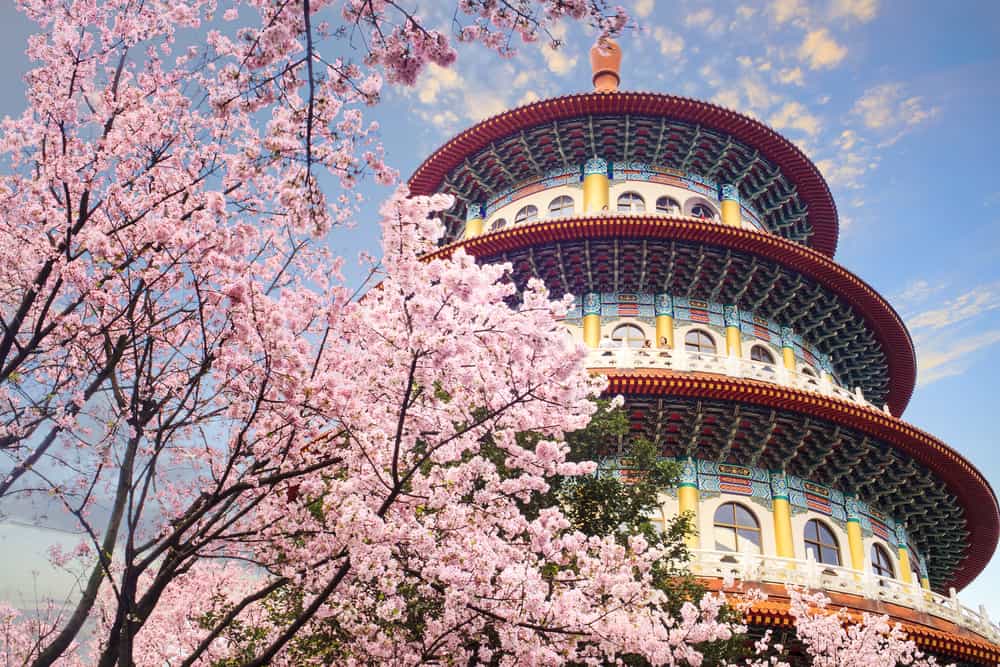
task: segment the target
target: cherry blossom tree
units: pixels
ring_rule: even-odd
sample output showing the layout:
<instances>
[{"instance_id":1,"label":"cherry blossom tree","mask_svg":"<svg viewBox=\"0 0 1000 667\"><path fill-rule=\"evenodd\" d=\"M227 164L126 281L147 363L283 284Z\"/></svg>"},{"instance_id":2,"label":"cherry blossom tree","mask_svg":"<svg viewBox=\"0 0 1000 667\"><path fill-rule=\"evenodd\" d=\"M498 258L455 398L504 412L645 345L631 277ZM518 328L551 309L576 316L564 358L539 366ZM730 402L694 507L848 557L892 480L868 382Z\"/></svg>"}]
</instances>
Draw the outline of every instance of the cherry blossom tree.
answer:
<instances>
[{"instance_id":1,"label":"cherry blossom tree","mask_svg":"<svg viewBox=\"0 0 1000 667\"><path fill-rule=\"evenodd\" d=\"M896 667L902 665L918 667L934 667L939 664L935 658L924 655L912 640L908 639L900 624L892 622L887 615L877 615L865 613L852 615L844 608L833 610L829 609L830 599L820 591L811 592L789 586L789 612L794 620L795 659L787 657L787 647L772 641L769 631L754 646L754 658L746 660L746 664L755 667L786 667L790 665L807 664L816 667Z\"/></svg>"},{"instance_id":2,"label":"cherry blossom tree","mask_svg":"<svg viewBox=\"0 0 1000 667\"><path fill-rule=\"evenodd\" d=\"M656 664L699 664L704 644L728 639L742 627L719 620L724 598L714 595L681 603L656 585L673 550L641 533L585 534L558 505L538 506L556 479L591 474L593 464L569 458L565 435L587 424L603 384L584 370L583 355L556 323L567 307L535 283L516 296L502 266L479 266L466 254L422 262L443 231L433 214L451 205L445 197L409 198L402 188L382 207L383 255L362 285L347 285L331 232L352 221L359 203L352 189L360 178L396 182L365 111L378 102L383 85L412 86L427 64L452 65L458 42L478 43L506 57L519 41L544 39L555 20L589 20L600 36L623 28L625 13L595 0L460 0L454 5L455 28L445 33L393 0L170 0L18 0L18 6L40 29L28 44L27 111L0 126L0 505L42 494L75 521L83 540L67 554L53 548L52 561L80 573L79 593L70 607L28 619L0 608L0 654L8 664L85 665L302 664L309 660L344 662L550 664L634 658Z\"/></svg>"},{"instance_id":3,"label":"cherry blossom tree","mask_svg":"<svg viewBox=\"0 0 1000 667\"><path fill-rule=\"evenodd\" d=\"M5 457L0 500L44 492L73 517L85 539L69 553L52 552L54 563L82 568L79 596L42 634L4 614L6 651L31 664L200 664L225 659L252 666L287 660L300 632L326 620L344 655L414 663L459 654L531 662L606 659L625 652L668 663L698 654L691 645L731 634L711 597L673 618L663 592L649 584L663 552L638 535L626 540L581 534L555 506L528 517L522 509L553 477L591 473L592 465L567 461L563 434L586 425L602 385L583 369L583 355L555 323L568 304L551 302L540 284L515 297L501 267L480 267L465 254L428 262L419 259L442 234L432 212L451 205L444 197L408 199L402 190L383 207L383 258L370 272L377 289L348 288L338 271L343 261L324 241L356 211L350 191L361 176L394 182L363 109L377 102L382 84L412 85L427 62L448 67L456 57L453 41L478 42L506 56L513 39L538 40L556 19L589 19L602 34L621 29L625 14L591 1L459 1L455 38L429 27L400 3L368 0L280 2L21 0L18 7L40 26L30 41L26 113L3 122L0 144L0 449ZM250 643L233 641L283 595L294 601L282 624L257 632ZM383 634L423 599L419 632ZM74 651L88 617L97 623L89 647ZM501 460L480 452L486 438Z\"/></svg>"}]
</instances>

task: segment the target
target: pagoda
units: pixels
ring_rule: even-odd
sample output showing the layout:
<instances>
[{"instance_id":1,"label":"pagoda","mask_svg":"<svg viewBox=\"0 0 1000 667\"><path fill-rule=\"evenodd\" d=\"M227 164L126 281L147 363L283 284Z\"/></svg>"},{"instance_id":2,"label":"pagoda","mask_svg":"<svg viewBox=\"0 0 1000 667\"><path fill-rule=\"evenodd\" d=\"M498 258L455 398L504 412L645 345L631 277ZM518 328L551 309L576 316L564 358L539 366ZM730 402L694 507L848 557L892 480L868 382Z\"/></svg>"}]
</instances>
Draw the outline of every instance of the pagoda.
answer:
<instances>
[{"instance_id":1,"label":"pagoda","mask_svg":"<svg viewBox=\"0 0 1000 667\"><path fill-rule=\"evenodd\" d=\"M438 254L463 248L480 262L508 262L518 288L539 277L554 296L576 295L564 326L588 347L588 368L609 378L608 395L623 395L632 429L682 465L679 487L663 492L658 524L682 511L692 513L698 531L690 537L693 572L717 588L729 573L769 593L747 616L755 628L789 626L786 582L825 590L834 607L890 615L922 649L958 664L1000 663L1000 631L984 611L964 608L956 594L983 570L997 546L1000 523L996 496L985 478L958 451L900 419L915 385L916 367L913 343L899 315L878 292L833 260L838 240L838 212L826 182L814 164L794 144L755 119L710 103L672 95L619 90L620 48L609 42L591 52L594 91L534 102L489 118L454 137L423 162L409 181L413 194L451 193L457 204L444 214L447 234Z\"/></svg>"}]
</instances>

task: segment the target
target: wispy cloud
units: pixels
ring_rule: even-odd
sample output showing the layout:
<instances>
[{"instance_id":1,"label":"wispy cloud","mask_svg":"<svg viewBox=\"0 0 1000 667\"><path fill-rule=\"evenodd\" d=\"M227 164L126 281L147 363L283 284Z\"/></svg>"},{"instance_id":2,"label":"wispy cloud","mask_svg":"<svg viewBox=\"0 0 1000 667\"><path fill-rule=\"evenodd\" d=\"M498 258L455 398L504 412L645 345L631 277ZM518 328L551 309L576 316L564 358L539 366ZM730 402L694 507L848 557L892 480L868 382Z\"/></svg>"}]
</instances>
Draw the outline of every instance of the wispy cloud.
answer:
<instances>
[{"instance_id":1,"label":"wispy cloud","mask_svg":"<svg viewBox=\"0 0 1000 667\"><path fill-rule=\"evenodd\" d=\"M918 313L909 318L909 324L912 329L931 329L936 330L955 325L1000 308L1000 284L996 283L987 285L978 286L956 297L946 301L938 307Z\"/></svg>"},{"instance_id":2,"label":"wispy cloud","mask_svg":"<svg viewBox=\"0 0 1000 667\"><path fill-rule=\"evenodd\" d=\"M918 365L918 385L924 386L941 379L962 374L975 362L976 353L1000 342L1000 330L990 319L989 314L1000 309L1000 283L992 283L976 286L955 296L927 305L932 297L937 298L947 286L925 280L918 280L909 284L898 297L901 308L914 310L906 319L914 341Z\"/></svg>"},{"instance_id":3,"label":"wispy cloud","mask_svg":"<svg viewBox=\"0 0 1000 667\"><path fill-rule=\"evenodd\" d=\"M1000 329L994 329L969 337L958 339L947 337L915 340L918 362L918 386L925 386L944 378L958 376L967 371L973 362L973 354L1000 342Z\"/></svg>"},{"instance_id":4,"label":"wispy cloud","mask_svg":"<svg viewBox=\"0 0 1000 667\"><path fill-rule=\"evenodd\" d=\"M851 114L862 122L865 128L878 132L883 138L879 146L892 145L911 129L938 116L941 108L934 106L928 106L922 97L908 94L901 83L885 83L867 89L852 107Z\"/></svg>"}]
</instances>

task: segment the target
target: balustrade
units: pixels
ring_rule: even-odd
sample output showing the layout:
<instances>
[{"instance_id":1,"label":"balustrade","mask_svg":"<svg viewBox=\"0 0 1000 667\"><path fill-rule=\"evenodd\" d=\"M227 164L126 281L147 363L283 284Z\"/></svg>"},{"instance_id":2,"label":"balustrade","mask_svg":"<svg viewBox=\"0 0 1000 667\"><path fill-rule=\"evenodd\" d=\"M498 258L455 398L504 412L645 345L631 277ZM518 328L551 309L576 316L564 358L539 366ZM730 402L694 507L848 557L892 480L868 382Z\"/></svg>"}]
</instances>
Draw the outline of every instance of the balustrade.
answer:
<instances>
[{"instance_id":1,"label":"balustrade","mask_svg":"<svg viewBox=\"0 0 1000 667\"><path fill-rule=\"evenodd\" d=\"M671 350L654 348L598 348L589 351L586 363L588 368L643 369L661 369L679 371L711 373L761 381L818 393L874 409L879 409L866 400L859 387L852 391L834 383L827 377L818 377L790 371L782 365L777 365L724 355L689 352L681 348Z\"/></svg>"},{"instance_id":2,"label":"balustrade","mask_svg":"<svg viewBox=\"0 0 1000 667\"><path fill-rule=\"evenodd\" d=\"M696 576L740 579L744 582L781 583L855 595L901 606L948 620L995 643L1000 643L1000 627L993 623L982 606L977 610L962 605L954 589L946 596L895 579L874 574L867 565L863 571L816 562L812 557L804 560L757 554L703 550L692 550L691 570Z\"/></svg>"}]
</instances>

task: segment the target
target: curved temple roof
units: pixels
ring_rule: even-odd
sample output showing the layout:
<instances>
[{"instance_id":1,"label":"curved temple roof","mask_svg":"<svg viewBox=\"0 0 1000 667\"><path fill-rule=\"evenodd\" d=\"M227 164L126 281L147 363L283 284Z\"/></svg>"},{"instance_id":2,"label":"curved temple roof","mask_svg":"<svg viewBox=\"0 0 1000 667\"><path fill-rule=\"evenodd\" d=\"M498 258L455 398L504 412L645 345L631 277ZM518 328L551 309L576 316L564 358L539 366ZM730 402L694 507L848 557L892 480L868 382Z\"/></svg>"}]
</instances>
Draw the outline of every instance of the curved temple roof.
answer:
<instances>
[{"instance_id":1,"label":"curved temple roof","mask_svg":"<svg viewBox=\"0 0 1000 667\"><path fill-rule=\"evenodd\" d=\"M433 254L444 254L460 246L481 260L517 260L519 250L531 250L527 268L545 280L557 295L563 277L554 280L545 272L556 264L580 264L585 251L592 265L598 264L598 244L610 239L619 244L635 241L639 244L669 243L673 252L684 242L720 248L721 261L685 261L687 269L702 268L697 274L654 264L670 255L661 251L641 253L632 261L623 252L611 262L617 271L611 279L630 284L640 273L647 284L661 284L669 271L679 283L710 285L713 280L723 281L717 295L723 300L740 295L734 302L744 307L752 297L762 309L786 307L812 321L800 320L798 332L819 339L812 329L825 330L832 335L819 343L823 352L842 346L844 340L852 341L850 350L861 362L856 368L834 356L834 366L843 379L861 385L867 397L878 404L886 401L894 415L901 415L910 399L916 378L915 352L908 333L897 313L874 289L821 253L769 234L707 222L661 215L606 215L558 219L508 228L449 245ZM600 285L577 285L571 281L565 291L600 291ZM597 265L577 279L601 281ZM579 241L590 244L580 253L572 244ZM864 342L865 335L872 335L872 347ZM553 248L550 258L541 247ZM748 269L744 257L754 266Z\"/></svg>"},{"instance_id":2,"label":"curved temple roof","mask_svg":"<svg viewBox=\"0 0 1000 667\"><path fill-rule=\"evenodd\" d=\"M891 513L907 515L907 530L923 553L928 554L932 580L938 590L966 587L984 568L995 551L1000 534L1000 512L993 490L979 471L960 454L929 434L885 413L816 394L753 380L703 374L656 371L609 371L609 394L625 394L634 422L637 410L643 414L644 430L663 428L663 416L684 412L683 403L694 401L696 416L688 421L696 430L686 436L680 426L680 442L696 442L697 457L723 459L743 441L739 459L753 458L755 464L776 469L787 466L787 471L851 492ZM647 432L647 437L671 450L670 437ZM716 419L712 434L705 434L706 414ZM724 409L710 408L709 403L731 406ZM720 437L732 433L736 440ZM666 453L692 455L685 451Z\"/></svg>"},{"instance_id":3,"label":"curved temple roof","mask_svg":"<svg viewBox=\"0 0 1000 667\"><path fill-rule=\"evenodd\" d=\"M540 101L499 114L462 132L436 151L419 166L408 183L413 194L451 193L461 202L446 218L450 241L460 235L466 201L484 201L527 180L541 178L554 169L576 168L593 155L613 161L634 161L677 169L737 185L741 198L763 214L763 222L773 233L810 246L832 258L839 238L837 210L828 187L815 165L791 142L758 121L713 104L671 95L637 92L578 94Z\"/></svg>"}]
</instances>

